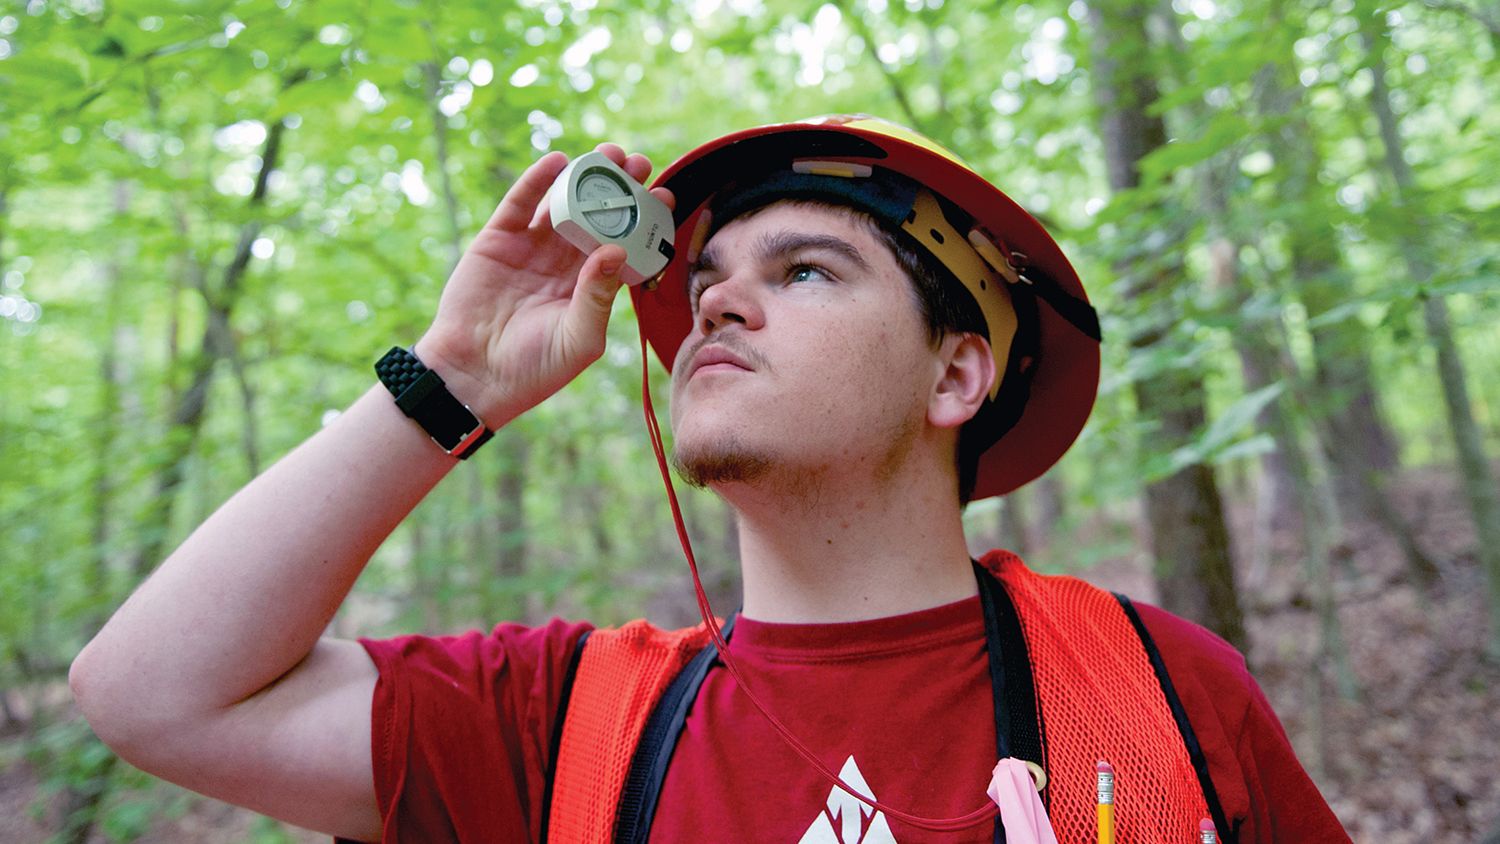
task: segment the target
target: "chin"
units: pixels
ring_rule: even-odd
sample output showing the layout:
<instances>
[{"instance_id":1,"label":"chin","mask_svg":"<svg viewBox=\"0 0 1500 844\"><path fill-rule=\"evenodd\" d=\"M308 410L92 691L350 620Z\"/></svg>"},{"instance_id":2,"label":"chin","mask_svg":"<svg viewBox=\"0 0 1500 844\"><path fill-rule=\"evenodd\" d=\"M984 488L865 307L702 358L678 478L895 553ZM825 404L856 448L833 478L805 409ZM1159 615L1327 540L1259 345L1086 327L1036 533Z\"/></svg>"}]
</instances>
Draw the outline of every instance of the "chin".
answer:
<instances>
[{"instance_id":1,"label":"chin","mask_svg":"<svg viewBox=\"0 0 1500 844\"><path fill-rule=\"evenodd\" d=\"M735 436L726 436L713 441L696 443L679 439L676 443L672 455L672 465L680 477L691 485L701 488L724 484L753 481L767 476L773 465L772 456L743 442Z\"/></svg>"}]
</instances>

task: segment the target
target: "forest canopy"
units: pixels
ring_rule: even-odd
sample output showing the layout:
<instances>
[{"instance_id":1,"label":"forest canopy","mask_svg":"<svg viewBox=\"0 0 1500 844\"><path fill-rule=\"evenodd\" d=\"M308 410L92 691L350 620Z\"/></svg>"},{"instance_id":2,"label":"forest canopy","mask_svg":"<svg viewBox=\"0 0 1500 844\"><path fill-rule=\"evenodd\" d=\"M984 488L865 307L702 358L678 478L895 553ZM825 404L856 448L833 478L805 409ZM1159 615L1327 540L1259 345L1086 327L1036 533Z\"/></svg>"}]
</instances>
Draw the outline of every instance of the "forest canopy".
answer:
<instances>
[{"instance_id":1,"label":"forest canopy","mask_svg":"<svg viewBox=\"0 0 1500 844\"><path fill-rule=\"evenodd\" d=\"M1039 570L1123 577L1247 651L1255 668L1295 663L1265 631L1292 609L1310 619L1300 653L1313 684L1275 700L1346 823L1353 824L1362 775L1316 739L1321 717L1348 717L1374 676L1360 667L1348 596L1376 570L1428 601L1467 601L1469 666L1500 658L1500 512L1492 458L1500 439L1500 146L1499 8L1492 1L1090 0L976 3L935 0L452 3L6 1L0 7L0 722L8 728L0 770L25 764L38 785L35 818L60 840L132 840L159 825L171 793L116 764L67 708L66 665L124 597L221 501L336 415L374 381L370 364L390 346L414 343L431 318L445 277L516 175L548 149L578 155L607 140L648 154L660 169L697 144L746 126L830 113L875 113L935 137L1042 220L1070 256L1103 320L1105 373L1093 418L1072 451L1043 481L966 513L975 549L1001 544L1032 552ZM632 311L620 297L605 357L568 388L505 429L425 501L376 555L331 631L341 636L447 631L558 614L612 623L648 614L661 623L688 623L696 611L640 414L640 355ZM687 491L683 506L717 609L732 609L737 594L733 518L711 494ZM1457 840L1500 815L1495 786L1453 786L1465 799L1425 821L1426 840ZM1408 495L1416 476L1446 479L1441 537ZM1461 680L1495 702L1492 673ZM1384 564L1365 563L1366 541L1378 542ZM658 406L667 406L661 369L652 373ZM1500 749L1493 725L1478 747Z\"/></svg>"}]
</instances>

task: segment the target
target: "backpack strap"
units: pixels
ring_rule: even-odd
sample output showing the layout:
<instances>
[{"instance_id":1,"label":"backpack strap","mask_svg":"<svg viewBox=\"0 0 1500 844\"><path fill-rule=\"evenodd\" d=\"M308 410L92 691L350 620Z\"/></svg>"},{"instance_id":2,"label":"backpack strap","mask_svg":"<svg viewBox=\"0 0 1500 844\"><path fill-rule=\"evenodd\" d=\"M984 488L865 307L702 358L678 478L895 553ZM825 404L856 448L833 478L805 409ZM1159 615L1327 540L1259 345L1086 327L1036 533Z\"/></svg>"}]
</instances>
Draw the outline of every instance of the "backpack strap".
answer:
<instances>
[{"instance_id":1,"label":"backpack strap","mask_svg":"<svg viewBox=\"0 0 1500 844\"><path fill-rule=\"evenodd\" d=\"M1030 654L1016 609L1002 581L976 562L974 566L980 588L979 592L985 620L986 640L994 710L998 758L1018 757L1047 768L1044 738L1045 732L1037 702ZM1043 788L1042 801L1047 802L1050 792Z\"/></svg>"},{"instance_id":2,"label":"backpack strap","mask_svg":"<svg viewBox=\"0 0 1500 844\"><path fill-rule=\"evenodd\" d=\"M540 841L545 843L548 839L551 805L564 724L579 664L584 651L584 647L593 631L585 631L576 643L564 675L559 701L549 744L549 756L543 795L543 802L540 826Z\"/></svg>"},{"instance_id":3,"label":"backpack strap","mask_svg":"<svg viewBox=\"0 0 1500 844\"><path fill-rule=\"evenodd\" d=\"M656 700L709 638L703 625L676 631L661 630L640 619L615 629L595 630L582 650L570 698L559 712L563 726L557 752L550 805L546 807L548 834L559 841L599 844L612 840L616 808L634 752Z\"/></svg>"},{"instance_id":4,"label":"backpack strap","mask_svg":"<svg viewBox=\"0 0 1500 844\"><path fill-rule=\"evenodd\" d=\"M1041 720L1035 692L1029 652L1016 610L1004 584L998 577L976 561L972 561L979 586L979 596L985 624L986 642L995 724L997 759L1015 757L1034 762L1046 769ZM1007 840L1002 819L998 814L995 818L992 838L993 844L1004 844ZM1039 793L1045 807L1051 790L1042 789Z\"/></svg>"},{"instance_id":5,"label":"backpack strap","mask_svg":"<svg viewBox=\"0 0 1500 844\"><path fill-rule=\"evenodd\" d=\"M670 760L698 693L710 670L719 661L715 645L710 641L687 665L665 691L652 712L633 757L617 812L614 841L624 844L646 844ZM732 632L737 615L732 617L721 627L721 633L727 642Z\"/></svg>"},{"instance_id":6,"label":"backpack strap","mask_svg":"<svg viewBox=\"0 0 1500 844\"><path fill-rule=\"evenodd\" d=\"M1238 825L1230 826L1210 774L1206 757L1192 727L1185 708L1176 692L1161 654L1144 622L1128 597L1119 593L1112 593L1121 606L1145 649L1162 691L1182 738L1220 840L1228 844L1238 844Z\"/></svg>"}]
</instances>

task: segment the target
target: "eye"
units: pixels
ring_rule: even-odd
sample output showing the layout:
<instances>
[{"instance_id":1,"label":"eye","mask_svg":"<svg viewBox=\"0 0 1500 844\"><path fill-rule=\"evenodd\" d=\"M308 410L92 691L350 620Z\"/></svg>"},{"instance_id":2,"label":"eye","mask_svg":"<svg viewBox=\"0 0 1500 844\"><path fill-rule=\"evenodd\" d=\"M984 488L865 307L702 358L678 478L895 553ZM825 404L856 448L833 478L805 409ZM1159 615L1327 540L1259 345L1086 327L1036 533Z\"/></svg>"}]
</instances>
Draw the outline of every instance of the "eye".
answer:
<instances>
[{"instance_id":1,"label":"eye","mask_svg":"<svg viewBox=\"0 0 1500 844\"><path fill-rule=\"evenodd\" d=\"M706 273L697 273L691 277L689 286L688 295L689 300L692 311L696 313L702 295L711 284Z\"/></svg>"},{"instance_id":2,"label":"eye","mask_svg":"<svg viewBox=\"0 0 1500 844\"><path fill-rule=\"evenodd\" d=\"M790 265L787 270L786 277L789 282L802 282L824 280L829 280L831 277L829 273L819 266L803 263Z\"/></svg>"}]
</instances>

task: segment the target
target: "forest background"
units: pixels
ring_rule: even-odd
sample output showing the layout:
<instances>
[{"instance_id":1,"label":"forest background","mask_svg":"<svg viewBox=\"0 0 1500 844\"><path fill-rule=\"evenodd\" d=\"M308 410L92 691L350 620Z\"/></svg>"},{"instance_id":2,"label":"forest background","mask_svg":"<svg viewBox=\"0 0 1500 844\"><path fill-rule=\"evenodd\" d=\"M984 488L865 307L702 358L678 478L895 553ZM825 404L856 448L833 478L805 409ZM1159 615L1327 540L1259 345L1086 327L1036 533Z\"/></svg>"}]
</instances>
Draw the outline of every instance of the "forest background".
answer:
<instances>
[{"instance_id":1,"label":"forest background","mask_svg":"<svg viewBox=\"0 0 1500 844\"><path fill-rule=\"evenodd\" d=\"M975 547L1015 547L1043 571L1075 573L1193 617L1242 647L1332 807L1361 843L1497 840L1500 742L1500 526L1493 460L1500 433L1500 213L1499 6L1492 0L1040 0L976 4L938 0L445 3L0 1L0 839L7 841L312 841L317 837L184 793L118 763L75 715L66 687L67 664L117 604L218 503L368 388L374 358L420 336L455 257L519 171L549 148L578 154L607 139L650 154L658 165L725 131L813 114L862 110L905 123L948 145L1043 220L1073 259L1104 319L1105 375L1095 416L1072 452L1040 483L966 511ZM621 296L606 356L570 387L509 427L425 501L376 555L330 632L343 636L445 631L559 614L611 623L646 614L664 625L693 619L692 595L641 420L634 317ZM737 590L732 519L714 497L685 493L684 507L717 608L732 608Z\"/></svg>"}]
</instances>

